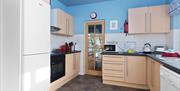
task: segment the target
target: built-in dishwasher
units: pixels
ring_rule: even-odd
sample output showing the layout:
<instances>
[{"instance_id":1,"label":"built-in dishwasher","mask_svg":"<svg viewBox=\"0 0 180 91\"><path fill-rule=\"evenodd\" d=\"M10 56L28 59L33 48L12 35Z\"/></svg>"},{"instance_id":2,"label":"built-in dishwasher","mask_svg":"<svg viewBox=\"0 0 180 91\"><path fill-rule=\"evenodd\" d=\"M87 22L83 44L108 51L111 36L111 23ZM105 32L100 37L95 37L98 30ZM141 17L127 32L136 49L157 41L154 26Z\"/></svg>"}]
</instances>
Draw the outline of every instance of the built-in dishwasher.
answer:
<instances>
[{"instance_id":1,"label":"built-in dishwasher","mask_svg":"<svg viewBox=\"0 0 180 91\"><path fill-rule=\"evenodd\" d=\"M174 72L163 66L161 66L160 73L160 78L161 88L160 86L161 90L162 91L180 91L180 74Z\"/></svg>"}]
</instances>

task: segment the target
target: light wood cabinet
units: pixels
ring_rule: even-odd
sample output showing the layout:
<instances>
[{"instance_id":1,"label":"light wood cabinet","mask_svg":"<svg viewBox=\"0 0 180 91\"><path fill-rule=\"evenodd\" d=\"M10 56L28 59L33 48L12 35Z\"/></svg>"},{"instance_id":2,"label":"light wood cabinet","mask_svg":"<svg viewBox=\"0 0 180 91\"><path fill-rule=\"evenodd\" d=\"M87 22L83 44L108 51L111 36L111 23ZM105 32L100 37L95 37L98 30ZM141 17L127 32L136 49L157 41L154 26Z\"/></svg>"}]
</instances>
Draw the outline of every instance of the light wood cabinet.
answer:
<instances>
[{"instance_id":1,"label":"light wood cabinet","mask_svg":"<svg viewBox=\"0 0 180 91\"><path fill-rule=\"evenodd\" d=\"M127 59L127 63L126 67L127 65L126 70L127 70L126 75L126 80L128 83L143 84L145 85L146 83L146 57L134 56L128 56Z\"/></svg>"},{"instance_id":2,"label":"light wood cabinet","mask_svg":"<svg viewBox=\"0 0 180 91\"><path fill-rule=\"evenodd\" d=\"M125 68L124 70L125 66L125 61L123 56L103 56L103 70L102 68L103 74L103 80L119 81L124 81L125 79L124 75L125 73Z\"/></svg>"},{"instance_id":3,"label":"light wood cabinet","mask_svg":"<svg viewBox=\"0 0 180 91\"><path fill-rule=\"evenodd\" d=\"M129 33L132 34L149 33L166 33L170 32L170 16L168 14L168 5L161 5L159 6L144 7L140 8L133 8L128 10L128 14L129 28Z\"/></svg>"},{"instance_id":4,"label":"light wood cabinet","mask_svg":"<svg viewBox=\"0 0 180 91\"><path fill-rule=\"evenodd\" d=\"M67 35L72 36L73 36L74 32L74 17L68 14L67 15L67 22L66 20L67 28Z\"/></svg>"},{"instance_id":5,"label":"light wood cabinet","mask_svg":"<svg viewBox=\"0 0 180 91\"><path fill-rule=\"evenodd\" d=\"M168 14L168 6L166 5L161 5L163 6L159 6L149 7L150 17L150 27L151 33L166 33L170 32L170 16Z\"/></svg>"},{"instance_id":6,"label":"light wood cabinet","mask_svg":"<svg viewBox=\"0 0 180 91\"><path fill-rule=\"evenodd\" d=\"M147 84L149 88L153 88L151 86L151 68L152 70L151 66L152 68L151 63L152 62L150 58L148 58L147 63Z\"/></svg>"},{"instance_id":7,"label":"light wood cabinet","mask_svg":"<svg viewBox=\"0 0 180 91\"><path fill-rule=\"evenodd\" d=\"M148 82L148 86L150 89L150 91L160 91L160 63L157 62L150 58L148 58L147 74Z\"/></svg>"},{"instance_id":8,"label":"light wood cabinet","mask_svg":"<svg viewBox=\"0 0 180 91\"><path fill-rule=\"evenodd\" d=\"M109 84L114 85L131 87L145 89L150 89L150 91L160 91L160 63L159 63L152 59L148 57L148 58L145 56L128 56L110 55L103 55L103 83L105 84Z\"/></svg>"},{"instance_id":9,"label":"light wood cabinet","mask_svg":"<svg viewBox=\"0 0 180 91\"><path fill-rule=\"evenodd\" d=\"M74 74L79 74L80 70L80 53L75 53L74 56L74 63L73 64Z\"/></svg>"},{"instance_id":10,"label":"light wood cabinet","mask_svg":"<svg viewBox=\"0 0 180 91\"><path fill-rule=\"evenodd\" d=\"M78 75L80 71L80 53L75 53L71 54L67 54L66 57L66 78L69 79L71 77L75 75Z\"/></svg>"},{"instance_id":11,"label":"light wood cabinet","mask_svg":"<svg viewBox=\"0 0 180 91\"><path fill-rule=\"evenodd\" d=\"M146 28L146 17L147 13L146 15L147 11L147 7L143 8L141 8L129 9L128 19L129 23L129 33L146 33L146 30L145 32Z\"/></svg>"},{"instance_id":12,"label":"light wood cabinet","mask_svg":"<svg viewBox=\"0 0 180 91\"><path fill-rule=\"evenodd\" d=\"M52 34L55 34L67 36L73 36L74 32L74 17L60 9L54 9L52 10L51 11L51 26L54 26L60 28L60 30L56 32L52 32Z\"/></svg>"},{"instance_id":13,"label":"light wood cabinet","mask_svg":"<svg viewBox=\"0 0 180 91\"><path fill-rule=\"evenodd\" d=\"M73 76L74 72L74 54L67 54L66 57L65 65L66 63L65 67L66 65L65 69L66 67L65 71L66 69L65 74L66 79L71 78L69 77Z\"/></svg>"},{"instance_id":14,"label":"light wood cabinet","mask_svg":"<svg viewBox=\"0 0 180 91\"><path fill-rule=\"evenodd\" d=\"M110 55L104 55L103 58L103 82L104 84L108 84L122 86L132 87L136 88L147 89L146 82L146 57L140 56L128 56Z\"/></svg>"}]
</instances>

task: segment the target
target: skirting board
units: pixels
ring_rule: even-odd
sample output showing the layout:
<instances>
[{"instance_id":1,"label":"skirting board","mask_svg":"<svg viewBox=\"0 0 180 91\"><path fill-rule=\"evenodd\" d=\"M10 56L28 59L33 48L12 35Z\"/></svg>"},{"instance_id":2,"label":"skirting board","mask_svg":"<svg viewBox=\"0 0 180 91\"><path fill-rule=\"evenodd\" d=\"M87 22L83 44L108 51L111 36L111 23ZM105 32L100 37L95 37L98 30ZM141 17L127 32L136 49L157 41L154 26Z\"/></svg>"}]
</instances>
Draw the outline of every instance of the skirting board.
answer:
<instances>
[{"instance_id":1,"label":"skirting board","mask_svg":"<svg viewBox=\"0 0 180 91\"><path fill-rule=\"evenodd\" d=\"M59 79L52 83L51 84L48 90L49 91L56 91L56 90L64 85L71 80L78 76L78 74L77 74L75 75L74 75L71 77L67 79L66 80L65 76Z\"/></svg>"},{"instance_id":2,"label":"skirting board","mask_svg":"<svg viewBox=\"0 0 180 91\"><path fill-rule=\"evenodd\" d=\"M127 83L123 82L119 82L113 81L103 80L103 84L114 85L118 86L122 86L126 87L135 88L148 90L150 89L145 85L140 85Z\"/></svg>"}]
</instances>

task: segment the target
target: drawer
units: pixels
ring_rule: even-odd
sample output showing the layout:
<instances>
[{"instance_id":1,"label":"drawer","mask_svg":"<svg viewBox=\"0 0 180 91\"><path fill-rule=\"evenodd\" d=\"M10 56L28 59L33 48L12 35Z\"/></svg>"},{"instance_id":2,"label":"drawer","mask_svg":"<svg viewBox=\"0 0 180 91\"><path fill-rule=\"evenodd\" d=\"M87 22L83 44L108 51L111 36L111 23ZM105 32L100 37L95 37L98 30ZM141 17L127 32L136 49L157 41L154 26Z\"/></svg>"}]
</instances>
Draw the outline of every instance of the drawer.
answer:
<instances>
[{"instance_id":1,"label":"drawer","mask_svg":"<svg viewBox=\"0 0 180 91\"><path fill-rule=\"evenodd\" d=\"M111 55L104 55L103 57L103 61L125 61L125 60L124 56Z\"/></svg>"},{"instance_id":2,"label":"drawer","mask_svg":"<svg viewBox=\"0 0 180 91\"><path fill-rule=\"evenodd\" d=\"M124 75L125 73L124 69L120 70L113 70L107 69L103 69L103 74L111 74Z\"/></svg>"},{"instance_id":3,"label":"drawer","mask_svg":"<svg viewBox=\"0 0 180 91\"><path fill-rule=\"evenodd\" d=\"M125 79L124 80L124 75L109 75L103 74L103 80L118 81L124 81Z\"/></svg>"},{"instance_id":4,"label":"drawer","mask_svg":"<svg viewBox=\"0 0 180 91\"><path fill-rule=\"evenodd\" d=\"M113 61L107 60L103 60L103 63L110 64L120 65L124 65L125 63L125 61Z\"/></svg>"},{"instance_id":5,"label":"drawer","mask_svg":"<svg viewBox=\"0 0 180 91\"><path fill-rule=\"evenodd\" d=\"M103 63L103 70L111 70L120 71L124 70L125 67L123 63L121 64L115 64Z\"/></svg>"}]
</instances>

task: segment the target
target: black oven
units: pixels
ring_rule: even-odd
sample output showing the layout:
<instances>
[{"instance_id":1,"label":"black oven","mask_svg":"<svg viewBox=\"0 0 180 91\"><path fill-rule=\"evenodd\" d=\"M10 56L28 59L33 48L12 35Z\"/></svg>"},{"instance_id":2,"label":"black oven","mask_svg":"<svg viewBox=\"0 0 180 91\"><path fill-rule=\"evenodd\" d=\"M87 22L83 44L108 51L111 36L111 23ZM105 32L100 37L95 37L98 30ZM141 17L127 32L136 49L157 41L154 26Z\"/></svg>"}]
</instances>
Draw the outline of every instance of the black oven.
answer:
<instances>
[{"instance_id":1,"label":"black oven","mask_svg":"<svg viewBox=\"0 0 180 91\"><path fill-rule=\"evenodd\" d=\"M63 54L58 55L54 54L51 54L51 83L60 78L64 76L65 76L65 55Z\"/></svg>"}]
</instances>

